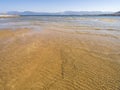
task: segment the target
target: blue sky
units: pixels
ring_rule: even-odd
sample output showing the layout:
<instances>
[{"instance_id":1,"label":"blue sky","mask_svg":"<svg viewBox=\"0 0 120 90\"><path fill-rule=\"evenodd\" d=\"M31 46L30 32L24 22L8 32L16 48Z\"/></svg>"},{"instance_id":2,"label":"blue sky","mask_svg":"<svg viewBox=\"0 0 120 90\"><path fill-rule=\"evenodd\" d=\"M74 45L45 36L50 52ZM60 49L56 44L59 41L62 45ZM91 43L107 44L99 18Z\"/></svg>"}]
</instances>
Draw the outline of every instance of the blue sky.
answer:
<instances>
[{"instance_id":1,"label":"blue sky","mask_svg":"<svg viewBox=\"0 0 120 90\"><path fill-rule=\"evenodd\" d=\"M45 12L54 12L69 11L119 11L120 9L120 0L0 0L0 12L15 11L30 11Z\"/></svg>"}]
</instances>

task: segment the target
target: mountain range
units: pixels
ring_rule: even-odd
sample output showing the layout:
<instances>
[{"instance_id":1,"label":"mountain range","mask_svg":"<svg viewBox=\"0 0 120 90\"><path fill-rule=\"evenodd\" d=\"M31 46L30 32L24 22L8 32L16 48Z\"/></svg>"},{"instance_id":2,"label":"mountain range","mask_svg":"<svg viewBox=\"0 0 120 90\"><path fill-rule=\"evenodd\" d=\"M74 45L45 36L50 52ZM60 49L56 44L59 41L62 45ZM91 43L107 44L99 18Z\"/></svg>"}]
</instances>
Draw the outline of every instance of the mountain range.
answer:
<instances>
[{"instance_id":1,"label":"mountain range","mask_svg":"<svg viewBox=\"0 0 120 90\"><path fill-rule=\"evenodd\" d=\"M118 15L120 16L120 11L117 12L113 14Z\"/></svg>"},{"instance_id":2,"label":"mountain range","mask_svg":"<svg viewBox=\"0 0 120 90\"><path fill-rule=\"evenodd\" d=\"M11 12L7 12L7 14L14 15L95 15L108 14L113 14L113 12L108 12L94 11L72 11L58 12L52 12L54 13L50 12L52 13L48 12L38 12L26 11L22 12L14 11L9 11Z\"/></svg>"},{"instance_id":3,"label":"mountain range","mask_svg":"<svg viewBox=\"0 0 120 90\"><path fill-rule=\"evenodd\" d=\"M26 11L22 12L16 11L10 11L4 14L13 15L99 15L112 16L120 16L120 11L116 12L108 12L94 11L72 11L58 12L52 12L54 13L50 12L40 12ZM2 14L4 13L0 13L1 14Z\"/></svg>"}]
</instances>

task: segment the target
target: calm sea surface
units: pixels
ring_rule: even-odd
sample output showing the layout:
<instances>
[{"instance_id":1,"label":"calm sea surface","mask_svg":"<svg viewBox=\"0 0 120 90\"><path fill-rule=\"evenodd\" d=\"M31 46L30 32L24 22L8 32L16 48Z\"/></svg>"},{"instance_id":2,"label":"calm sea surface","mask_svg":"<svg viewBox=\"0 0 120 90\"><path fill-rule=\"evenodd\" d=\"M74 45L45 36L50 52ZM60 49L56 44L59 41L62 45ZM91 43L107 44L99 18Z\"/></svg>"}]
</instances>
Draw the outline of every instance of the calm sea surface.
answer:
<instances>
[{"instance_id":1,"label":"calm sea surface","mask_svg":"<svg viewBox=\"0 0 120 90\"><path fill-rule=\"evenodd\" d=\"M38 27L36 28L42 27L43 23L45 27L46 24L46 26L52 24L50 25L55 25L57 27L58 24L60 26L61 24L65 26L66 24L75 27L83 26L87 26L107 29L114 29L118 31L119 29L120 31L120 17L118 16L21 16L23 17L13 18L0 18L0 29L5 28L20 28L18 27L22 28L35 27L33 28Z\"/></svg>"}]
</instances>

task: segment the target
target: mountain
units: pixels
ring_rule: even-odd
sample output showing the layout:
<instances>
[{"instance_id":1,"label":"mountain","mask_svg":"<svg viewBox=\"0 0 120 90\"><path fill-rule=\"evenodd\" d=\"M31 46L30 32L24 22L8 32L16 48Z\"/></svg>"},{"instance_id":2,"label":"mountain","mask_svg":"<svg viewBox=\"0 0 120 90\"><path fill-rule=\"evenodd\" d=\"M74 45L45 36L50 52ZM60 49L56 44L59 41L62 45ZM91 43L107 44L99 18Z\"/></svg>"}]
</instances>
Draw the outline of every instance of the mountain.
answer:
<instances>
[{"instance_id":1,"label":"mountain","mask_svg":"<svg viewBox=\"0 0 120 90\"><path fill-rule=\"evenodd\" d=\"M37 12L27 11L21 12L15 11L11 11L6 13L12 15L10 14L14 15L12 14L17 15L56 15L58 13L54 13L42 12Z\"/></svg>"},{"instance_id":2,"label":"mountain","mask_svg":"<svg viewBox=\"0 0 120 90\"><path fill-rule=\"evenodd\" d=\"M72 11L65 11L64 14L69 15L94 15L105 14L109 14L113 12L107 12L95 11L82 11L78 12Z\"/></svg>"},{"instance_id":3,"label":"mountain","mask_svg":"<svg viewBox=\"0 0 120 90\"><path fill-rule=\"evenodd\" d=\"M119 11L113 14L120 16L120 11Z\"/></svg>"},{"instance_id":4,"label":"mountain","mask_svg":"<svg viewBox=\"0 0 120 90\"><path fill-rule=\"evenodd\" d=\"M7 12L7 14L14 15L94 15L107 14L111 14L114 12L108 12L94 11L78 11L80 12L76 11L72 11L58 12L53 13L45 12L38 12L26 11L22 12L14 11L9 11L11 12Z\"/></svg>"}]
</instances>

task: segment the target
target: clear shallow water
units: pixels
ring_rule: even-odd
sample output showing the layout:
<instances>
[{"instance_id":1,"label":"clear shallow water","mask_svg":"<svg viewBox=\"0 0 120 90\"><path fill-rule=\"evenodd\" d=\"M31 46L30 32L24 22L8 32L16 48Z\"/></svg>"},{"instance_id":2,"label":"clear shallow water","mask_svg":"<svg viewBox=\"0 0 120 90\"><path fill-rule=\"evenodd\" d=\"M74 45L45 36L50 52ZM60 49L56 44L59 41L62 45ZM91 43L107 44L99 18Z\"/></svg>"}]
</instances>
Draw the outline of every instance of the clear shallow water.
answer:
<instances>
[{"instance_id":1,"label":"clear shallow water","mask_svg":"<svg viewBox=\"0 0 120 90\"><path fill-rule=\"evenodd\" d=\"M38 90L44 89L55 90L59 88L62 90L78 90L82 89L87 90L100 90L104 89L109 90L118 90L120 86L120 31L120 17L91 17L69 16L30 16L28 17L12 18L0 19L0 29L1 27L0 36L0 89L19 90L29 89L28 90L34 89L32 90L40 89ZM26 28L32 28L45 31L46 32L34 32L34 30L30 30ZM25 29L18 29L12 32L12 27L13 29L20 28L25 28ZM10 28L10 30L2 30L2 28Z\"/></svg>"},{"instance_id":2,"label":"clear shallow water","mask_svg":"<svg viewBox=\"0 0 120 90\"><path fill-rule=\"evenodd\" d=\"M103 29L103 28L106 29L115 29L120 30L120 17L116 16L21 16L23 17L13 18L0 18L0 29L5 28L20 28L18 27L22 28L33 27L33 28L38 27L36 28L42 27L43 24L48 25L50 24L55 25L61 25L61 24L65 26L67 23L67 25L70 24L70 26L77 27L82 26L86 26L95 27Z\"/></svg>"}]
</instances>

